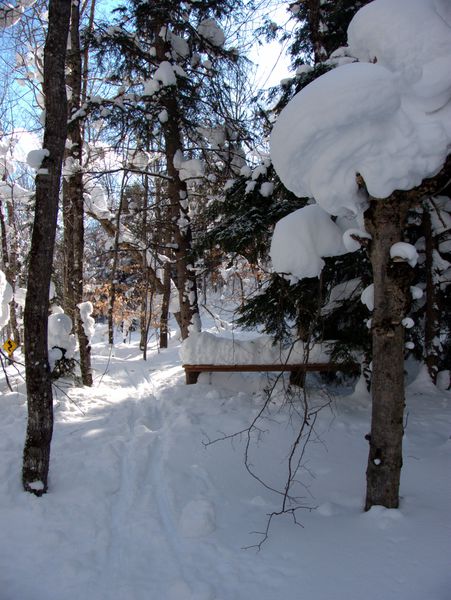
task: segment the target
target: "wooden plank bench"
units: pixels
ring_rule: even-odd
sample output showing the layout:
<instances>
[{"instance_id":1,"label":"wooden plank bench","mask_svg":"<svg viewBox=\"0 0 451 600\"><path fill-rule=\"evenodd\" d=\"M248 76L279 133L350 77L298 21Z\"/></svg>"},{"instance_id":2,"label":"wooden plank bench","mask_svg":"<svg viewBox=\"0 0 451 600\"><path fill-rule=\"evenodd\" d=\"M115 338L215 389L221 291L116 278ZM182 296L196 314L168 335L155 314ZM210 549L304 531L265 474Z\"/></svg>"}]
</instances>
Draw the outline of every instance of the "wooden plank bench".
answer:
<instances>
[{"instance_id":1,"label":"wooden plank bench","mask_svg":"<svg viewBox=\"0 0 451 600\"><path fill-rule=\"evenodd\" d=\"M289 372L296 374L292 380L293 383L302 382L306 372L335 372L339 371L357 375L360 371L360 365L356 363L345 363L341 364L335 363L304 363L292 364L282 363L280 364L213 364L186 364L182 365L185 370L186 380L186 384L193 384L197 383L198 377L201 372Z\"/></svg>"}]
</instances>

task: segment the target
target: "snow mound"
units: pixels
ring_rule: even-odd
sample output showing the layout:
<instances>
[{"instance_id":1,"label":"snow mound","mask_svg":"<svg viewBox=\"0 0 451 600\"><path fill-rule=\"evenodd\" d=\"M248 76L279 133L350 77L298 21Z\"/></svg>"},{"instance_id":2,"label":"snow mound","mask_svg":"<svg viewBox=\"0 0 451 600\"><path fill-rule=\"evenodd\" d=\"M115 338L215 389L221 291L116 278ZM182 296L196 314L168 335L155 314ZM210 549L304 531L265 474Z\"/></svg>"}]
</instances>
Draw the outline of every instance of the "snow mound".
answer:
<instances>
[{"instance_id":1,"label":"snow mound","mask_svg":"<svg viewBox=\"0 0 451 600\"><path fill-rule=\"evenodd\" d=\"M212 503L205 499L192 500L183 508L180 519L180 528L182 533L185 537L194 538L202 537L208 535L214 531L216 527L216 523L214 507Z\"/></svg>"}]
</instances>

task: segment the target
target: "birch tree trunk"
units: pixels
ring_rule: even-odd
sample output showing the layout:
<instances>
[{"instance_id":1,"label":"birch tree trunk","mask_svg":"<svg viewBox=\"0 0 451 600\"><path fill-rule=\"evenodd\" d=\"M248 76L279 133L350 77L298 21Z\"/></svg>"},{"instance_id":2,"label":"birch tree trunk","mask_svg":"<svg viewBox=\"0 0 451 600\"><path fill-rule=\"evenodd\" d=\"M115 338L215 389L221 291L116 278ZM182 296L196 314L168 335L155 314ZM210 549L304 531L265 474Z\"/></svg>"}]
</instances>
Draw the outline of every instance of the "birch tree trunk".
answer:
<instances>
[{"instance_id":1,"label":"birch tree trunk","mask_svg":"<svg viewBox=\"0 0 451 600\"><path fill-rule=\"evenodd\" d=\"M65 81L65 60L70 17L71 3L64 0L49 0L48 30L44 50L44 76L43 87L46 111L44 137L44 147L48 152L36 177L36 204L29 262L28 284L24 316L24 333L25 365L28 407L28 416L26 438L24 450L22 478L24 489L39 496L47 491L51 441L53 430L53 399L47 346L48 302L56 229L61 172L67 129L67 103Z\"/></svg>"}]
</instances>

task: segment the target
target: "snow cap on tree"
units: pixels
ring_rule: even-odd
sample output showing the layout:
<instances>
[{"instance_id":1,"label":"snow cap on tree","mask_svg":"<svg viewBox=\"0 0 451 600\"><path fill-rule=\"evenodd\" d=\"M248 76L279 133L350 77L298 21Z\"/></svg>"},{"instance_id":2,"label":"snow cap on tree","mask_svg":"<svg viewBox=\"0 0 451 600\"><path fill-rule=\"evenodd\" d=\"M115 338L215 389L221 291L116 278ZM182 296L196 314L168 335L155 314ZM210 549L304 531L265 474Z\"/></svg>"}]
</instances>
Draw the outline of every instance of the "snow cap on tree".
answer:
<instances>
[{"instance_id":1,"label":"snow cap on tree","mask_svg":"<svg viewBox=\"0 0 451 600\"><path fill-rule=\"evenodd\" d=\"M360 213L365 205L356 182L357 172L363 177L370 195L380 198L388 197L395 189L408 190L420 184L423 179L434 176L441 168L446 158L451 140L451 11L446 0L376 0L357 12L348 29L349 53L361 62L347 64L327 73L307 86L289 102L278 118L271 136L271 155L275 168L284 184L297 195L314 197L330 214Z\"/></svg>"},{"instance_id":2,"label":"snow cap on tree","mask_svg":"<svg viewBox=\"0 0 451 600\"><path fill-rule=\"evenodd\" d=\"M342 232L338 225L332 221L330 215L317 205L309 205L290 214L279 221L276 225L272 240L270 254L273 266L276 271L283 273L291 283L295 283L300 279L319 276L324 266L323 257L340 255L347 252L342 240ZM318 231L322 231L322 235L318 236Z\"/></svg>"}]
</instances>

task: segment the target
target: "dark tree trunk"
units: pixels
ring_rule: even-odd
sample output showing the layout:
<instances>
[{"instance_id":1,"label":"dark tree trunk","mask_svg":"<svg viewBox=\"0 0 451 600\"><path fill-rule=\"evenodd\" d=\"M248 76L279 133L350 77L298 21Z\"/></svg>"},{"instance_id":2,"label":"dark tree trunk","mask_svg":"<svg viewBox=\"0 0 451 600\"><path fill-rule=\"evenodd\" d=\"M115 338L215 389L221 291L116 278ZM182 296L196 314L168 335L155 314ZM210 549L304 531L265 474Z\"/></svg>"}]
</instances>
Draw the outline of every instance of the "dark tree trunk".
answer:
<instances>
[{"instance_id":1,"label":"dark tree trunk","mask_svg":"<svg viewBox=\"0 0 451 600\"><path fill-rule=\"evenodd\" d=\"M140 321L140 340L139 347L143 354L143 359L146 360L147 356L148 331L152 308L149 299L149 282L148 273L146 267L146 258L144 252L143 263L143 271L145 278L142 289L141 298Z\"/></svg>"},{"instance_id":2,"label":"dark tree trunk","mask_svg":"<svg viewBox=\"0 0 451 600\"><path fill-rule=\"evenodd\" d=\"M83 385L92 386L91 351L90 342L85 332L78 305L83 301L84 223L83 176L81 171L83 138L81 120L70 120L72 114L80 108L82 79L82 65L79 35L79 3L72 3L70 36L71 44L67 54L67 63L69 70L67 82L71 90L71 97L68 108L69 121L68 132L68 139L70 146L66 153L66 161L73 164L78 165L65 179L63 186L63 200L65 263L65 309L74 322L74 329L78 339L80 358L80 367Z\"/></svg>"},{"instance_id":3,"label":"dark tree trunk","mask_svg":"<svg viewBox=\"0 0 451 600\"><path fill-rule=\"evenodd\" d=\"M108 312L108 337L110 346L114 346L114 312L116 300L117 286L116 281L118 266L120 239L120 234L121 218L123 209L126 174L124 173L122 180L119 205L116 217L116 224L113 251L113 259L111 277Z\"/></svg>"},{"instance_id":4,"label":"dark tree trunk","mask_svg":"<svg viewBox=\"0 0 451 600\"><path fill-rule=\"evenodd\" d=\"M142 253L142 267L144 278L142 292L140 318L140 349L143 353L143 359L147 361L147 354L148 334L151 320L153 291L150 295L150 280L149 271L147 267L148 258L146 249ZM148 220L147 218L148 210L149 188L149 176L146 173L143 184L144 191L143 195L142 218L142 239L145 245L147 243ZM145 150L150 151L148 143Z\"/></svg>"},{"instance_id":5,"label":"dark tree trunk","mask_svg":"<svg viewBox=\"0 0 451 600\"><path fill-rule=\"evenodd\" d=\"M24 317L24 338L26 379L28 403L28 418L23 460L22 480L25 490L40 495L47 490L51 439L53 430L53 403L51 379L48 361L47 334L49 290L56 230L61 170L67 131L67 104L65 82L65 60L70 17L71 3L66 0L49 0L48 31L44 51L44 78L43 85L46 113L44 136L44 147L50 154L43 161L41 171L36 177L36 204L29 262L28 283Z\"/></svg>"},{"instance_id":6,"label":"dark tree trunk","mask_svg":"<svg viewBox=\"0 0 451 600\"><path fill-rule=\"evenodd\" d=\"M168 327L169 311L171 291L170 263L166 263L163 268L163 284L164 288L163 293L160 320L160 333L159 344L160 348L168 348Z\"/></svg>"},{"instance_id":7,"label":"dark tree trunk","mask_svg":"<svg viewBox=\"0 0 451 600\"><path fill-rule=\"evenodd\" d=\"M365 214L366 229L371 233L370 256L373 271L374 293L374 311L372 321L373 359L372 378L372 414L367 473L367 489L365 511L375 505L382 505L388 508L397 508L399 504L399 490L402 459L403 416L405 403L404 390L404 329L402 321L407 315L411 301L410 285L413 271L406 261L397 262L390 258L390 248L395 243L401 241L408 209L443 190L449 183L451 171L451 154L446 160L441 170L435 177L424 180L420 186L406 192L396 191L387 199L377 199L369 197L369 208ZM364 188L364 181L358 175L357 182Z\"/></svg>"},{"instance_id":8,"label":"dark tree trunk","mask_svg":"<svg viewBox=\"0 0 451 600\"><path fill-rule=\"evenodd\" d=\"M200 323L197 294L197 284L192 255L192 234L189 213L187 187L186 182L180 179L179 173L174 164L174 160L177 154L183 152L182 136L180 126L181 118L177 97L173 89L169 89L161 98L161 103L167 111L168 119L162 126L165 148L167 171L170 178L168 185L168 194L170 206L171 223L173 230L173 238L177 288L179 293L180 307L180 314L179 323L182 339L187 339L191 325L200 330ZM162 62L167 60L167 53L170 49L167 43L158 35L163 23L156 23L156 46L157 59Z\"/></svg>"},{"instance_id":9,"label":"dark tree trunk","mask_svg":"<svg viewBox=\"0 0 451 600\"><path fill-rule=\"evenodd\" d=\"M424 206L422 224L423 233L425 240L425 259L426 279L425 300L426 298L425 313L424 338L424 360L430 376L433 382L436 383L438 368L438 353L439 349L434 343L440 334L439 327L439 311L437 293L436 287L434 281L434 255L435 245L432 227L430 210L432 209L430 202Z\"/></svg>"},{"instance_id":10,"label":"dark tree trunk","mask_svg":"<svg viewBox=\"0 0 451 600\"><path fill-rule=\"evenodd\" d=\"M390 198L370 201L370 206L365 215L367 229L372 236L370 256L373 271L374 293L374 310L372 320L373 357L372 380L372 414L367 473L367 494L365 507L366 511L374 505L382 505L388 508L397 508L399 501L399 489L402 460L403 417L405 404L404 391L404 327L402 322L408 313L411 298L410 289L412 269L407 262L393 262L390 257L390 247L401 240L409 204L402 199L402 194L393 194Z\"/></svg>"},{"instance_id":11,"label":"dark tree trunk","mask_svg":"<svg viewBox=\"0 0 451 600\"><path fill-rule=\"evenodd\" d=\"M189 328L192 323L196 327L199 322L199 316L197 296L197 285L192 256L192 238L190 222L188 211L188 197L186 183L180 180L178 171L174 166L174 161L177 151L182 151L180 140L180 132L178 128L179 117L177 104L175 98L169 96L164 104L169 116L167 125L164 129L168 173L172 179L168 185L169 200L171 205L171 214L174 231L176 277L180 303L180 326L182 339L186 339L189 334Z\"/></svg>"}]
</instances>

